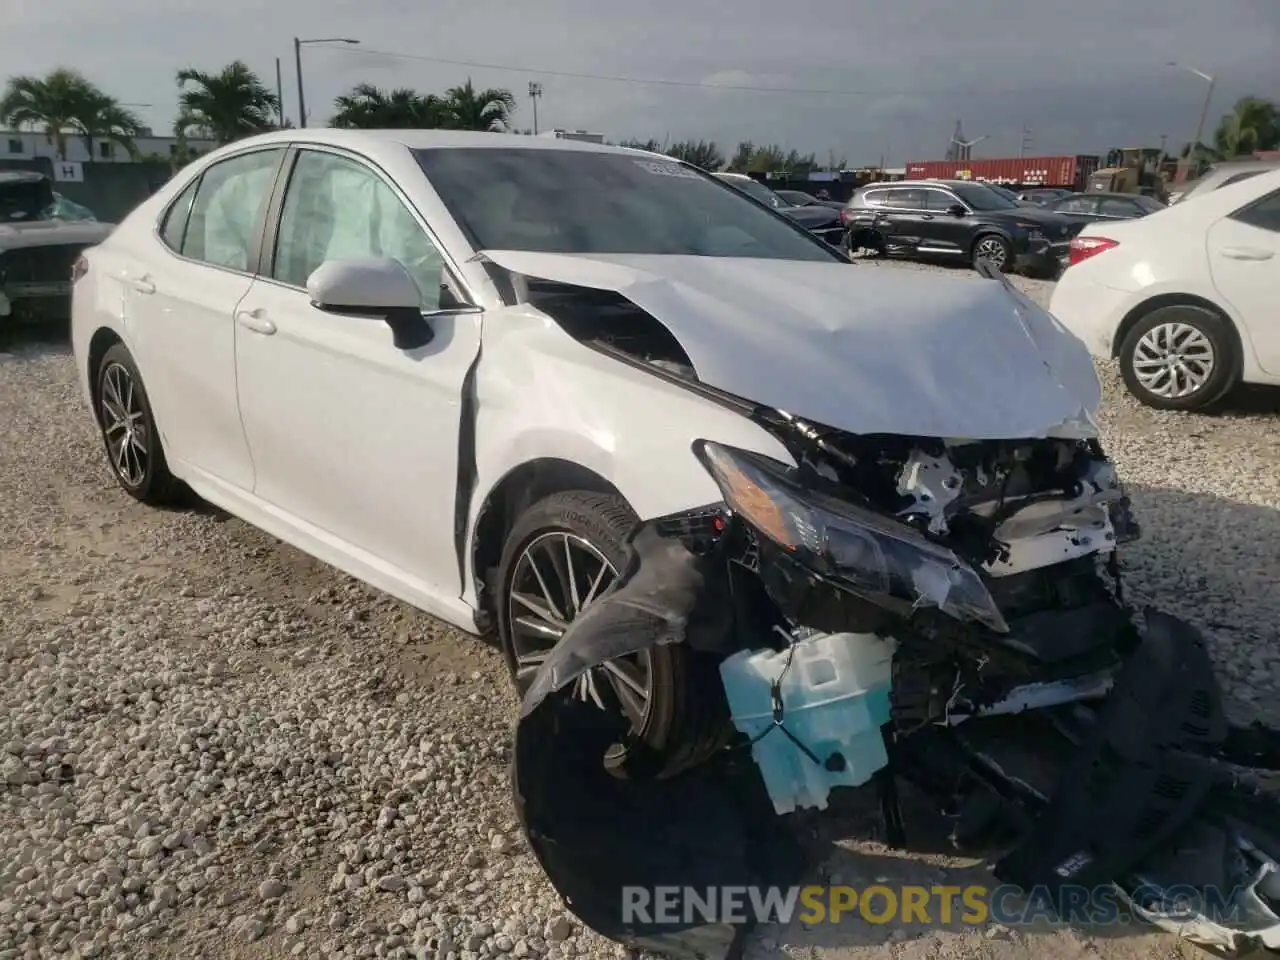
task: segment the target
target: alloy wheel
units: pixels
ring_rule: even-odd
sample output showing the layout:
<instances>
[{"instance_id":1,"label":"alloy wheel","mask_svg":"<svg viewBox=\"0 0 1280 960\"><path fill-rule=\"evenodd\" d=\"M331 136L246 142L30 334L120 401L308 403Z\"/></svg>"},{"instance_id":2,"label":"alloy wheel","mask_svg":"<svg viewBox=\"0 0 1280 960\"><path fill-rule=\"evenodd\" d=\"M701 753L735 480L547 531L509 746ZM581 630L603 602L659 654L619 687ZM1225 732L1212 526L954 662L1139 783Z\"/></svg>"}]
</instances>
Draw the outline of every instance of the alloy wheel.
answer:
<instances>
[{"instance_id":1,"label":"alloy wheel","mask_svg":"<svg viewBox=\"0 0 1280 960\"><path fill-rule=\"evenodd\" d=\"M975 259L986 259L998 268L1003 267L1007 256L1005 244L997 237L988 236L980 240L976 247L975 254Z\"/></svg>"},{"instance_id":2,"label":"alloy wheel","mask_svg":"<svg viewBox=\"0 0 1280 960\"><path fill-rule=\"evenodd\" d=\"M581 536L563 531L542 532L525 547L515 565L507 598L512 650L518 687L524 691L548 654L574 620L618 578L617 568L592 544ZM653 674L651 656L647 651L613 660L587 672L574 683L573 695L606 710L617 710L626 716L634 731L642 731L651 713Z\"/></svg>"},{"instance_id":3,"label":"alloy wheel","mask_svg":"<svg viewBox=\"0 0 1280 960\"><path fill-rule=\"evenodd\" d=\"M1134 374L1141 385L1152 394L1169 399L1183 398L1201 390L1209 380L1214 370L1215 354L1213 346L1208 337L1197 327L1184 323L1166 323L1155 326L1141 337L1133 351L1132 366Z\"/></svg>"},{"instance_id":4,"label":"alloy wheel","mask_svg":"<svg viewBox=\"0 0 1280 960\"><path fill-rule=\"evenodd\" d=\"M112 363L105 370L102 377L100 402L103 433L112 467L122 482L133 488L139 487L145 479L150 457L150 438L140 392L130 371L120 363Z\"/></svg>"}]
</instances>

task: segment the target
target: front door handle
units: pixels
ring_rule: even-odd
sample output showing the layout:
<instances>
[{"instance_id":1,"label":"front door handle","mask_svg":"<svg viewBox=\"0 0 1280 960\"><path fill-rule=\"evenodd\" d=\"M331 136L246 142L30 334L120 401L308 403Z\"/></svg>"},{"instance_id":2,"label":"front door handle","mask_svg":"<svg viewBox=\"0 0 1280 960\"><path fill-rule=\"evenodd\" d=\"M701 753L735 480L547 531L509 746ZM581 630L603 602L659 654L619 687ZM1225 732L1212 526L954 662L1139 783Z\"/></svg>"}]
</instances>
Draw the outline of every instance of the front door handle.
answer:
<instances>
[{"instance_id":1,"label":"front door handle","mask_svg":"<svg viewBox=\"0 0 1280 960\"><path fill-rule=\"evenodd\" d=\"M1252 261L1263 261L1271 259L1273 255L1272 251L1253 247L1225 247L1220 252L1224 256L1232 259Z\"/></svg>"},{"instance_id":2,"label":"front door handle","mask_svg":"<svg viewBox=\"0 0 1280 960\"><path fill-rule=\"evenodd\" d=\"M275 324L269 319L261 309L237 312L236 318L240 325L254 332L265 335L270 335L275 333L277 329Z\"/></svg>"},{"instance_id":3,"label":"front door handle","mask_svg":"<svg viewBox=\"0 0 1280 960\"><path fill-rule=\"evenodd\" d=\"M149 275L143 275L142 277L131 279L130 283L135 291L141 294L149 295L156 293L156 284L150 279Z\"/></svg>"}]
</instances>

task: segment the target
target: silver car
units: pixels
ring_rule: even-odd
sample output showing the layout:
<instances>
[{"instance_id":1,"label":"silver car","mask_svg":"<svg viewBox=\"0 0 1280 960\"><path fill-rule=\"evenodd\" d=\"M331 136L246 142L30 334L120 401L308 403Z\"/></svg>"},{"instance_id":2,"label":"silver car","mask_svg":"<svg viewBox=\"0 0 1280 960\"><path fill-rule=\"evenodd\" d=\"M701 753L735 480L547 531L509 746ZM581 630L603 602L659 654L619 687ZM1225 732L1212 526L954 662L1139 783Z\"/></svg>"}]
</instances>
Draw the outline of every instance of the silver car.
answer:
<instances>
[{"instance_id":1,"label":"silver car","mask_svg":"<svg viewBox=\"0 0 1280 960\"><path fill-rule=\"evenodd\" d=\"M1280 167L1280 161L1272 160L1240 160L1219 162L1212 164L1196 179L1185 184L1182 189L1169 193L1169 204L1184 201L1194 194L1204 194L1219 188Z\"/></svg>"}]
</instances>

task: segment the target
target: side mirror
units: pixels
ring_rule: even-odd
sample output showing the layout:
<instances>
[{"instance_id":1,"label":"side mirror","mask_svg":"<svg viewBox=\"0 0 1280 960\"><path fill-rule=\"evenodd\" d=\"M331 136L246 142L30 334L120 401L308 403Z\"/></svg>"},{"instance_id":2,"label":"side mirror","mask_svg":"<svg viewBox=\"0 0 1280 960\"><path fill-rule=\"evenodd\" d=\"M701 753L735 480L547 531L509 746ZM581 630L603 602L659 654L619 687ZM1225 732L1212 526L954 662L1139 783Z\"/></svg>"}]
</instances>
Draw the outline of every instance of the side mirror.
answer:
<instances>
[{"instance_id":1,"label":"side mirror","mask_svg":"<svg viewBox=\"0 0 1280 960\"><path fill-rule=\"evenodd\" d=\"M962 204L953 204L948 207L948 212L955 217L963 217L967 215L968 211Z\"/></svg>"},{"instance_id":2,"label":"side mirror","mask_svg":"<svg viewBox=\"0 0 1280 960\"><path fill-rule=\"evenodd\" d=\"M326 260L308 278L307 289L313 307L330 313L383 319L392 330L395 348L403 350L417 349L431 342L435 333L422 312L420 291L402 264L391 258Z\"/></svg>"}]
</instances>

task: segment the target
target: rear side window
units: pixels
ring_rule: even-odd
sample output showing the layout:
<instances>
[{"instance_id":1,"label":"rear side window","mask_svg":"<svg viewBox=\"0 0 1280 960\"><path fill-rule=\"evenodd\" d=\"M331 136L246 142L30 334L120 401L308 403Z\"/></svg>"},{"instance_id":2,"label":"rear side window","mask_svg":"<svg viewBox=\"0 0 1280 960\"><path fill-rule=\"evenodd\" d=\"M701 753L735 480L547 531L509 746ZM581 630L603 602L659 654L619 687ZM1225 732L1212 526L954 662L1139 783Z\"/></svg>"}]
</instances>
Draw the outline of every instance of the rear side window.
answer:
<instances>
[{"instance_id":1,"label":"rear side window","mask_svg":"<svg viewBox=\"0 0 1280 960\"><path fill-rule=\"evenodd\" d=\"M1256 170L1250 170L1237 173L1229 177L1219 185L1219 189L1226 186L1243 181L1267 171L1261 169Z\"/></svg>"},{"instance_id":2,"label":"rear side window","mask_svg":"<svg viewBox=\"0 0 1280 960\"><path fill-rule=\"evenodd\" d=\"M1059 202L1054 209L1061 213L1080 214L1088 214L1094 212L1096 202L1093 198L1085 197L1073 197Z\"/></svg>"},{"instance_id":3,"label":"rear side window","mask_svg":"<svg viewBox=\"0 0 1280 960\"><path fill-rule=\"evenodd\" d=\"M274 182L275 167L285 150L281 148L257 151L223 160L208 168L201 177L191 208L181 250L183 256L216 266L248 272L255 258L261 231L264 208Z\"/></svg>"},{"instance_id":4,"label":"rear side window","mask_svg":"<svg viewBox=\"0 0 1280 960\"><path fill-rule=\"evenodd\" d=\"M888 191L884 190L873 190L866 192L863 196L863 201L867 207L881 207L885 206L888 198Z\"/></svg>"},{"instance_id":5,"label":"rear side window","mask_svg":"<svg viewBox=\"0 0 1280 960\"><path fill-rule=\"evenodd\" d=\"M1231 215L1231 219L1265 230L1276 233L1280 233L1280 190L1276 190Z\"/></svg>"},{"instance_id":6,"label":"rear side window","mask_svg":"<svg viewBox=\"0 0 1280 960\"><path fill-rule=\"evenodd\" d=\"M898 209L920 210L924 208L924 191L917 188L898 188L890 191L890 196L888 206Z\"/></svg>"},{"instance_id":7,"label":"rear side window","mask_svg":"<svg viewBox=\"0 0 1280 960\"><path fill-rule=\"evenodd\" d=\"M1136 216L1139 212L1134 204L1126 200L1115 198L1103 198L1099 206L1099 213L1103 215L1124 218L1131 218Z\"/></svg>"},{"instance_id":8,"label":"rear side window","mask_svg":"<svg viewBox=\"0 0 1280 960\"><path fill-rule=\"evenodd\" d=\"M176 253L181 253L183 240L187 225L192 202L201 179L198 177L186 187L168 209L160 234L164 243Z\"/></svg>"}]
</instances>

